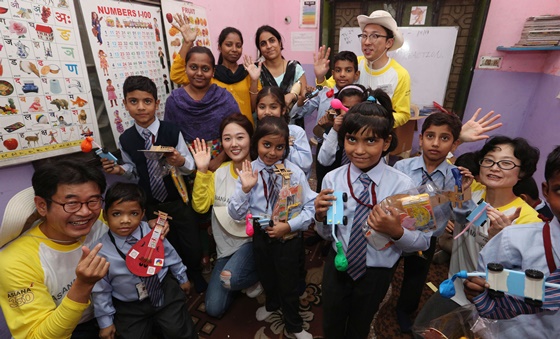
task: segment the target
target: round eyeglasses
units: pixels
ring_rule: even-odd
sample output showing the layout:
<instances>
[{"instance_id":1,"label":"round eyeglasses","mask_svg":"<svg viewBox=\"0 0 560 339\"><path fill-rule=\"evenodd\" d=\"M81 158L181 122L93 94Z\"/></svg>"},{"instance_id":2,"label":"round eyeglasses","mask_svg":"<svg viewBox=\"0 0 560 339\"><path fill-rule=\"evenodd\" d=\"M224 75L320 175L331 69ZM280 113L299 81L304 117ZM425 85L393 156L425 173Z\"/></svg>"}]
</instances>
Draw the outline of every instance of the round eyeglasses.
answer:
<instances>
[{"instance_id":1,"label":"round eyeglasses","mask_svg":"<svg viewBox=\"0 0 560 339\"><path fill-rule=\"evenodd\" d=\"M515 168L515 167L519 167L521 166L516 164L512 161L508 160L493 161L492 159L486 158L484 158L479 161L479 165L482 167L486 168L490 168L494 166L496 164L500 169L507 170L511 170Z\"/></svg>"},{"instance_id":2,"label":"round eyeglasses","mask_svg":"<svg viewBox=\"0 0 560 339\"><path fill-rule=\"evenodd\" d=\"M89 210L95 210L101 208L102 204L104 200L103 198L94 198L90 200L85 202L83 202L73 201L65 203L60 203L51 199L45 199L61 206L62 206L63 210L68 213L74 213L80 210L85 203Z\"/></svg>"}]
</instances>

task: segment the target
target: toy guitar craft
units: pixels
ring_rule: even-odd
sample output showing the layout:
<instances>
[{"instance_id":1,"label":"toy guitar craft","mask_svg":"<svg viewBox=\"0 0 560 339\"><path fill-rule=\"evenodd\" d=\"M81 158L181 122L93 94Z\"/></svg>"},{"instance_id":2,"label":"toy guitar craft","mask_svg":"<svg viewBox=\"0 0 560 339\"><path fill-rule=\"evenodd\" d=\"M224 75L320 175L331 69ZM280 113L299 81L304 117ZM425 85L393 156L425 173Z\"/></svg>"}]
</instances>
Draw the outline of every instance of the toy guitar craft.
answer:
<instances>
[{"instance_id":1,"label":"toy guitar craft","mask_svg":"<svg viewBox=\"0 0 560 339\"><path fill-rule=\"evenodd\" d=\"M129 270L134 274L141 277L147 277L158 273L163 267L165 256L163 242L161 238L161 234L164 226L167 219L173 219L166 213L160 211L156 213L158 216L155 227L145 236L136 243L132 247L127 254L126 259L126 264Z\"/></svg>"}]
</instances>

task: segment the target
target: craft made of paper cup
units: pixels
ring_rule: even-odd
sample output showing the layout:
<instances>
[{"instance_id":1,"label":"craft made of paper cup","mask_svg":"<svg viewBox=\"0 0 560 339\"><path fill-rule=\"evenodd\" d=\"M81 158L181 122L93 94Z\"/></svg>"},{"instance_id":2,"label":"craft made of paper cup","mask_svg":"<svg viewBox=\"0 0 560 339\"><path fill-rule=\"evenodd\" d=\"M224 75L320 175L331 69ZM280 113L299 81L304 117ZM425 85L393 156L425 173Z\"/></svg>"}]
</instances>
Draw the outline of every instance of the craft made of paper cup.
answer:
<instances>
[{"instance_id":1,"label":"craft made of paper cup","mask_svg":"<svg viewBox=\"0 0 560 339\"><path fill-rule=\"evenodd\" d=\"M50 73L55 74L59 73L60 69L61 68L57 65L51 64L52 65L48 65L49 69L50 69Z\"/></svg>"}]
</instances>

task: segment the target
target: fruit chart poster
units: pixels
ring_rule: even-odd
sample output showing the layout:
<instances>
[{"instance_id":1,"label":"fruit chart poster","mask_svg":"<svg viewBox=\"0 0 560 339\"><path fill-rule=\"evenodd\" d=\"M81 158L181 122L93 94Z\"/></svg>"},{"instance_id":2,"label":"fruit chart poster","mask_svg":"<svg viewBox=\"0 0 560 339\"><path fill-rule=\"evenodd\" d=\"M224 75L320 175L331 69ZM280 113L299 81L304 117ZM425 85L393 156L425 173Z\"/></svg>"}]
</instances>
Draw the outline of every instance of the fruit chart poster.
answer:
<instances>
[{"instance_id":1,"label":"fruit chart poster","mask_svg":"<svg viewBox=\"0 0 560 339\"><path fill-rule=\"evenodd\" d=\"M99 134L79 32L75 8L72 1L66 0L0 0L0 167L16 164L58 155L80 151L80 143L86 135L97 137Z\"/></svg>"},{"instance_id":2,"label":"fruit chart poster","mask_svg":"<svg viewBox=\"0 0 560 339\"><path fill-rule=\"evenodd\" d=\"M168 49L171 56L172 61L179 52L183 39L181 33L176 28L172 26L173 18L174 14L181 14L185 16L192 28L196 29L197 33L197 37L194 43L195 46L205 46L212 50L207 18L205 8L193 4L189 2L185 2L169 0L163 0L161 3L164 20L166 36L167 36Z\"/></svg>"},{"instance_id":3,"label":"fruit chart poster","mask_svg":"<svg viewBox=\"0 0 560 339\"><path fill-rule=\"evenodd\" d=\"M160 103L156 111L156 116L163 121L165 102L167 97L172 89L169 77L169 66L164 44L160 11L159 7L141 5L123 1L98 0L81 2L82 13L85 21L93 58L95 63L109 119L116 143L121 133L133 125L134 121L126 111L123 104L123 83L128 76L137 75L145 76L154 81L157 87Z\"/></svg>"}]
</instances>

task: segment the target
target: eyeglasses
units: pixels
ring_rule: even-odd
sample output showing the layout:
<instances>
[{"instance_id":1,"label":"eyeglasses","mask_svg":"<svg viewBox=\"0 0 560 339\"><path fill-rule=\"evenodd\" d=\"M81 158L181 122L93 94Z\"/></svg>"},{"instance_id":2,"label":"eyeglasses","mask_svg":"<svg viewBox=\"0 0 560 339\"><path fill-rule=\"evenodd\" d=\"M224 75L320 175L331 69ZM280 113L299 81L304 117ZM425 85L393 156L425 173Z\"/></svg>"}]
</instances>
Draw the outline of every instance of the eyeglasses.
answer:
<instances>
[{"instance_id":1,"label":"eyeglasses","mask_svg":"<svg viewBox=\"0 0 560 339\"><path fill-rule=\"evenodd\" d=\"M490 168L494 166L496 164L500 169L507 170L511 170L515 168L516 167L520 167L520 165L515 164L513 161L507 160L494 161L488 158L484 158L479 161L479 165L482 167L486 168Z\"/></svg>"},{"instance_id":2,"label":"eyeglasses","mask_svg":"<svg viewBox=\"0 0 560 339\"><path fill-rule=\"evenodd\" d=\"M89 210L95 210L101 208L104 199L100 197L98 198L94 198L88 201L84 202L73 201L65 203L60 203L51 199L45 199L47 200L62 206L63 210L68 213L74 213L80 210L84 204L86 204Z\"/></svg>"},{"instance_id":3,"label":"eyeglasses","mask_svg":"<svg viewBox=\"0 0 560 339\"><path fill-rule=\"evenodd\" d=\"M375 33L370 34L363 33L358 35L358 37L363 41L372 40L370 41L375 42L378 38L382 37L387 38L387 36L386 35L382 35Z\"/></svg>"}]
</instances>

